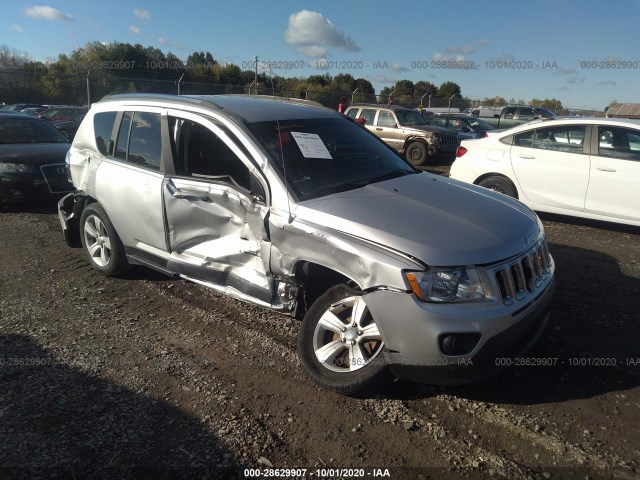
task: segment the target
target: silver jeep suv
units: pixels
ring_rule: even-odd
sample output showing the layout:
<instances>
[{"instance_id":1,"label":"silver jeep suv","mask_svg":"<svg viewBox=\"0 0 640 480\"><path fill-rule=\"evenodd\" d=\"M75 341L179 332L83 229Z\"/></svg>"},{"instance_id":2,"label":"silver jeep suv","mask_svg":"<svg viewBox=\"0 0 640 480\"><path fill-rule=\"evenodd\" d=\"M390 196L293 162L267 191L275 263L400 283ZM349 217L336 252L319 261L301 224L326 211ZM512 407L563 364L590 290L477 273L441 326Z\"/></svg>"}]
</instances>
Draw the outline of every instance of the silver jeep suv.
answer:
<instances>
[{"instance_id":1,"label":"silver jeep suv","mask_svg":"<svg viewBox=\"0 0 640 480\"><path fill-rule=\"evenodd\" d=\"M424 166L430 158L437 156L446 156L453 160L460 140L456 131L429 124L416 110L394 105L387 106L374 104L353 104L344 112L348 117L354 119L363 119L365 127L399 153L405 156L407 160L415 166Z\"/></svg>"},{"instance_id":2,"label":"silver jeep suv","mask_svg":"<svg viewBox=\"0 0 640 480\"><path fill-rule=\"evenodd\" d=\"M120 275L131 264L144 265L164 273L200 284L248 302L303 319L298 340L299 356L309 375L322 386L347 394L360 394L381 388L395 376L433 383L465 383L493 374L504 362L499 357L523 355L545 328L554 285L554 263L548 251L542 226L536 215L518 201L486 189L417 171L379 140L341 114L300 100L252 96L116 95L95 103L79 128L66 160L75 191L59 201L59 216L68 245L83 248L91 265L106 276Z\"/></svg>"}]
</instances>

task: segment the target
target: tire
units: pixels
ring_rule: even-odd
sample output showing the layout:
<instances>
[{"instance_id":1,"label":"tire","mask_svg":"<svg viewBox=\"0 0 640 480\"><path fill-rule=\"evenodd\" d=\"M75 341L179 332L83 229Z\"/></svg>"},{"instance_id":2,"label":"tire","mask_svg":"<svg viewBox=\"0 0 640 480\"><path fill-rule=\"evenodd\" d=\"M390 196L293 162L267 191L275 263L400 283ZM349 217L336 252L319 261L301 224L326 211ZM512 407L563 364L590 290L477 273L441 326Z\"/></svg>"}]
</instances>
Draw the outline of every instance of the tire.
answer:
<instances>
[{"instance_id":1,"label":"tire","mask_svg":"<svg viewBox=\"0 0 640 480\"><path fill-rule=\"evenodd\" d=\"M384 343L375 322L364 301L362 292L341 284L332 287L323 293L313 304L304 317L298 337L298 355L308 374L317 383L323 387L345 395L360 396L381 391L393 381L394 377L390 372L383 355Z\"/></svg>"},{"instance_id":2,"label":"tire","mask_svg":"<svg viewBox=\"0 0 640 480\"><path fill-rule=\"evenodd\" d=\"M417 166L422 166L426 164L429 156L428 151L427 145L419 141L415 141L408 146L405 153L406 158L412 165Z\"/></svg>"},{"instance_id":3,"label":"tire","mask_svg":"<svg viewBox=\"0 0 640 480\"><path fill-rule=\"evenodd\" d=\"M478 185L509 196L518 199L517 191L514 185L508 178L500 176L491 176L484 179L478 183Z\"/></svg>"},{"instance_id":4,"label":"tire","mask_svg":"<svg viewBox=\"0 0 640 480\"><path fill-rule=\"evenodd\" d=\"M99 205L94 203L89 205L83 210L80 221L80 233L82 245L93 268L107 276L116 276L125 272L129 267L123 245L103 208Z\"/></svg>"}]
</instances>

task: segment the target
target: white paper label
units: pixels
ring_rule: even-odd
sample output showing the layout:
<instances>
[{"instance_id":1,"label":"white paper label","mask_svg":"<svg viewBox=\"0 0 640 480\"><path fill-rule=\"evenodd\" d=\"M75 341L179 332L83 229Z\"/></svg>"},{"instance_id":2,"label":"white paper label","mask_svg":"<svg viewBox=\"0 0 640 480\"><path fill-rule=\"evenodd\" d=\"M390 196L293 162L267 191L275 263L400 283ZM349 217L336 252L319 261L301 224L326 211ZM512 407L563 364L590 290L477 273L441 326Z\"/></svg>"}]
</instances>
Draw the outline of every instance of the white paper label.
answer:
<instances>
[{"instance_id":1,"label":"white paper label","mask_svg":"<svg viewBox=\"0 0 640 480\"><path fill-rule=\"evenodd\" d=\"M297 132L291 132L291 133L302 153L305 158L317 158L332 159L331 155L320 137L316 134Z\"/></svg>"}]
</instances>

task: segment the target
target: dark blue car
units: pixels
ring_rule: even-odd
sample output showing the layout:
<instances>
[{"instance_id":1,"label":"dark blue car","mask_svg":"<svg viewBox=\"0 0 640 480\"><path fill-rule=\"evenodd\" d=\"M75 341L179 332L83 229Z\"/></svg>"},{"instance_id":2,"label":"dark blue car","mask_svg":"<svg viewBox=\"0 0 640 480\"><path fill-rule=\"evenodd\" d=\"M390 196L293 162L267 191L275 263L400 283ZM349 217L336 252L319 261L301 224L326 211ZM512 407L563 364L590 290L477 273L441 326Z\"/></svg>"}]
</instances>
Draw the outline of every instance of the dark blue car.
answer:
<instances>
[{"instance_id":1,"label":"dark blue car","mask_svg":"<svg viewBox=\"0 0 640 480\"><path fill-rule=\"evenodd\" d=\"M486 137L486 131L494 129L491 125L479 118L466 115L443 114L424 117L428 124L456 130L461 140L476 139Z\"/></svg>"}]
</instances>

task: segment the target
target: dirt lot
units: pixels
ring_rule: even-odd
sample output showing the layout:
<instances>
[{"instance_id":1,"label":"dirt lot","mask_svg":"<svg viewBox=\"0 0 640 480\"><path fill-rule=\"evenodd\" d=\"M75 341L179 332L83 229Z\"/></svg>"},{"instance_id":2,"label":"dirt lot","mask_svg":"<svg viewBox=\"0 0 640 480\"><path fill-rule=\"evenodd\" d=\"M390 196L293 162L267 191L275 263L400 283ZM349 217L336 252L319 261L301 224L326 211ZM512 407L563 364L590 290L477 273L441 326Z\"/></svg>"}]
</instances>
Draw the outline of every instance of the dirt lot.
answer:
<instances>
[{"instance_id":1,"label":"dirt lot","mask_svg":"<svg viewBox=\"0 0 640 480\"><path fill-rule=\"evenodd\" d=\"M640 231L597 224L566 223L565 217L544 219L552 254L556 260L558 285L550 326L530 358L548 360L549 366L521 365L490 381L466 387L436 388L399 381L383 395L367 399L346 398L316 388L305 376L294 352L298 321L220 296L205 288L137 267L120 279L103 278L89 267L82 251L66 248L54 212L32 208L0 212L0 478L251 478L244 469L261 469L260 478L272 467L306 469L306 478L368 478L388 472L392 479L445 478L640 478Z\"/></svg>"}]
</instances>

